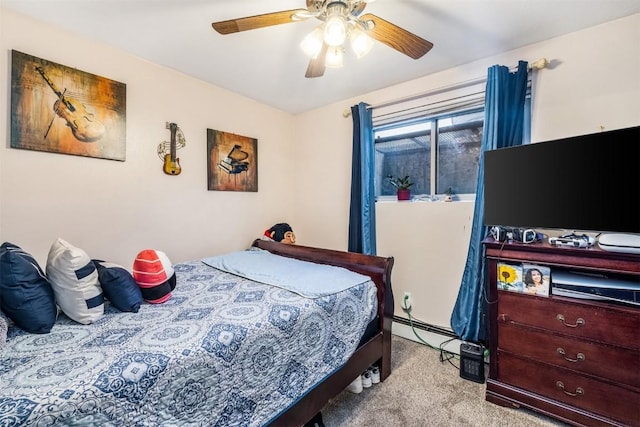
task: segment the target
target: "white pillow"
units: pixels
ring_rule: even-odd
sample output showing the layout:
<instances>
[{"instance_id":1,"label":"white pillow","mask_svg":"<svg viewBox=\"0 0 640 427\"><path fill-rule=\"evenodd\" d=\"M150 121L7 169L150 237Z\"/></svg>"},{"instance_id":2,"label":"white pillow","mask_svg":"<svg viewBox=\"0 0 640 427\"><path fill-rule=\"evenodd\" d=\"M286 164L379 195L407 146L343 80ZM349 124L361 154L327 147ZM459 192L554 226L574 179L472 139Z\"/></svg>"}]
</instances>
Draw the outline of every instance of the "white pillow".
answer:
<instances>
[{"instance_id":1,"label":"white pillow","mask_svg":"<svg viewBox=\"0 0 640 427\"><path fill-rule=\"evenodd\" d=\"M97 270L90 258L82 249L75 247L59 237L51 246L48 256L46 267L46 274L52 286L57 304L68 317L82 324L90 324L102 317L104 313L104 297L99 283Z\"/></svg>"}]
</instances>

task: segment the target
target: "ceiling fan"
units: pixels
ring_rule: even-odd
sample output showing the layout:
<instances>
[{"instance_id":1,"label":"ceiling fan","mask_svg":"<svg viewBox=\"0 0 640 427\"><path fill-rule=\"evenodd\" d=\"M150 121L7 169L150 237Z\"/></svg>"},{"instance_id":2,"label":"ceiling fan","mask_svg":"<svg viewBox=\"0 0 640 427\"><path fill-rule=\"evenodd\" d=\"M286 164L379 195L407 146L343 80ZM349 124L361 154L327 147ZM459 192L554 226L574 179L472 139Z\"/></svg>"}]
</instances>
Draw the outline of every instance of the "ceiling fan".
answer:
<instances>
[{"instance_id":1,"label":"ceiling fan","mask_svg":"<svg viewBox=\"0 0 640 427\"><path fill-rule=\"evenodd\" d=\"M311 78L323 76L326 67L341 67L344 50L344 43L348 39L356 55L361 58L371 49L374 39L414 59L422 57L433 47L432 43L371 13L361 15L367 4L367 0L306 0L307 9L295 9L239 18L211 23L213 28L222 35L315 18L324 22L302 41L301 48L311 58L304 77Z\"/></svg>"}]
</instances>

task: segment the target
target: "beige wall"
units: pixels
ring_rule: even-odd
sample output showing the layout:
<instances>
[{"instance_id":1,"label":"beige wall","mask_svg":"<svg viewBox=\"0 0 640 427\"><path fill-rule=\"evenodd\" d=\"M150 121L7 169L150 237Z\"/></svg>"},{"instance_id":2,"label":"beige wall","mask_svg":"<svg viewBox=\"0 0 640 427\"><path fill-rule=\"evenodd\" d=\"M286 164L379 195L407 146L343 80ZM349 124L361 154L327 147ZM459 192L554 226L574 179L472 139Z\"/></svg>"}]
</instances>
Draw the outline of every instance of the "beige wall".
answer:
<instances>
[{"instance_id":1,"label":"beige wall","mask_svg":"<svg viewBox=\"0 0 640 427\"><path fill-rule=\"evenodd\" d=\"M81 38L0 8L0 81L3 86L0 111L3 123L0 150L0 240L18 244L44 265L50 245L58 236L82 248L92 257L105 259L130 267L137 253L144 248L163 249L174 263L243 248L275 222L286 220L294 201L293 184L290 165L294 163L292 116L259 103L102 45ZM127 138L126 161L122 162L8 148L10 50L13 49L124 83L127 87ZM225 131L258 139L259 163L259 191L255 193L207 191L206 148L206 128ZM186 137L187 146L177 152L183 172L177 176L168 176L161 171L163 163L156 154L157 144L170 138L165 122L177 122Z\"/></svg>"},{"instance_id":2,"label":"beige wall","mask_svg":"<svg viewBox=\"0 0 640 427\"><path fill-rule=\"evenodd\" d=\"M267 227L278 221L291 222L301 244L341 249L347 248L351 150L351 120L342 116L344 109L363 100L373 105L483 76L487 68L495 63L514 65L521 59L532 61L544 56L554 61L553 69L541 71L534 79L533 140L538 141L598 131L600 124L609 130L640 124L640 53L635 45L640 36L640 14L367 94L300 115L293 116L191 78L0 8L0 80L3 88L0 109L3 122L0 151L0 241L10 241L23 247L43 264L52 241L59 236L86 250L90 256L129 265L139 250L149 247L165 251L176 262L244 248ZM77 157L9 148L9 61L11 48L127 84L127 162ZM413 293L415 317L428 323L447 327L465 262L473 202L435 203L406 203L386 202L378 205L378 254L397 258L392 281L399 303L403 290ZM259 155L259 193L209 192L206 186L206 128L221 130L258 138ZM180 124L188 145L178 152L183 172L177 178L165 175L156 153L157 144L168 139L167 120Z\"/></svg>"},{"instance_id":3,"label":"beige wall","mask_svg":"<svg viewBox=\"0 0 640 427\"><path fill-rule=\"evenodd\" d=\"M534 94L532 117L532 141L538 142L561 137L598 132L601 126L608 130L640 125L640 49L636 46L640 36L640 14L468 64L328 106L296 117L296 128L301 135L308 132L296 155L299 171L312 171L321 179L302 173L303 180L298 182L298 192L302 194L296 202L296 228L306 237L325 246L345 249L349 198L347 189L350 178L344 162L351 157L351 119L342 118L344 109L362 101L374 105L485 76L487 68L495 64L515 66L520 59L532 62L544 56L552 61L552 68L533 74ZM451 311L455 303L466 259L474 203L470 202L437 203L421 202L384 202L377 205L378 254L396 258L392 279L396 300L396 316L407 317L398 306L405 290L411 292L414 303L412 315L427 323L448 328ZM588 165L595 171L598 165Z\"/></svg>"}]
</instances>

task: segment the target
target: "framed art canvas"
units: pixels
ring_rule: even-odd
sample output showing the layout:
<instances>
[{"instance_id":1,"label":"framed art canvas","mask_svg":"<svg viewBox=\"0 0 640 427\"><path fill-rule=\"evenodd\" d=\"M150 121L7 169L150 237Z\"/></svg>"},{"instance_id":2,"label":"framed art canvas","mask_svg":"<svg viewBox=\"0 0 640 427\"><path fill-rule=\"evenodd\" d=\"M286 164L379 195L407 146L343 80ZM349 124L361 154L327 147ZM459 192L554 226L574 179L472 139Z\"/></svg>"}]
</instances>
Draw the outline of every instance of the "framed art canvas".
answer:
<instances>
[{"instance_id":1,"label":"framed art canvas","mask_svg":"<svg viewBox=\"0 0 640 427\"><path fill-rule=\"evenodd\" d=\"M258 176L257 139L211 129L207 129L208 190L221 191L235 191L258 192Z\"/></svg>"},{"instance_id":2,"label":"framed art canvas","mask_svg":"<svg viewBox=\"0 0 640 427\"><path fill-rule=\"evenodd\" d=\"M11 58L11 102L10 147L16 148L114 160L125 161L126 153L126 85L106 78L85 72L17 51L12 49Z\"/></svg>"}]
</instances>

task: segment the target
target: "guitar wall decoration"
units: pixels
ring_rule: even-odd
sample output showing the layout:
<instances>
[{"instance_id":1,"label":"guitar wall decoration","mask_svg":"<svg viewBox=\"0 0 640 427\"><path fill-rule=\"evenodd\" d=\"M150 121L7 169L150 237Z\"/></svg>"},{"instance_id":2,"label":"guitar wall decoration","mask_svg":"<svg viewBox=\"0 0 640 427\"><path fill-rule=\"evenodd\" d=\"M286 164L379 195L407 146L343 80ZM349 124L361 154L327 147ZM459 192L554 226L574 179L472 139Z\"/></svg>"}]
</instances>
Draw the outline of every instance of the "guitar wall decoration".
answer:
<instances>
[{"instance_id":1,"label":"guitar wall decoration","mask_svg":"<svg viewBox=\"0 0 640 427\"><path fill-rule=\"evenodd\" d=\"M163 172L169 175L179 175L182 170L176 153L178 149L183 148L186 144L184 136L182 132L176 123L170 123L166 122L166 128L170 130L171 137L169 142L164 141L158 145L158 155L163 161Z\"/></svg>"}]
</instances>

